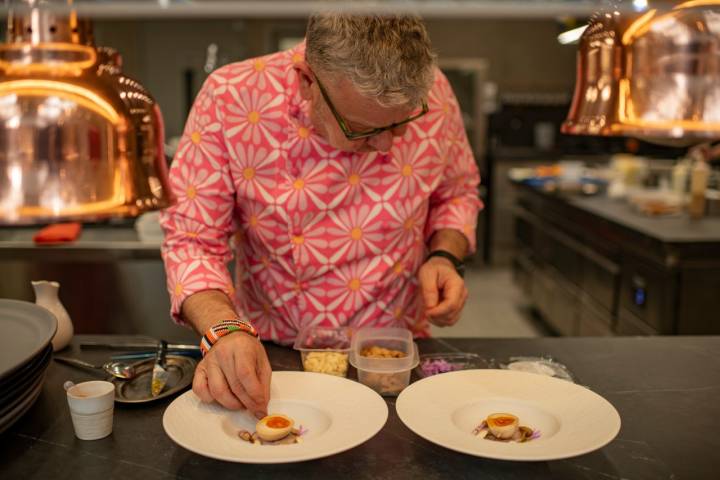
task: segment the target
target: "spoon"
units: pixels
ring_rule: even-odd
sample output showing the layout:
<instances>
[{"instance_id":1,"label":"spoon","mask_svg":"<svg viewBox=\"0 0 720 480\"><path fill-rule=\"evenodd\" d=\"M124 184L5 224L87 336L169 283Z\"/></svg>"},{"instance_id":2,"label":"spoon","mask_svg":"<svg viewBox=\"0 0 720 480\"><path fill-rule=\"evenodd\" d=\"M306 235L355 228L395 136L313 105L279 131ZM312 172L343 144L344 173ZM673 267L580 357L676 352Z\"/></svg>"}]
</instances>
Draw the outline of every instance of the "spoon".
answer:
<instances>
[{"instance_id":1,"label":"spoon","mask_svg":"<svg viewBox=\"0 0 720 480\"><path fill-rule=\"evenodd\" d=\"M132 379L136 374L135 368L131 365L121 362L115 361L111 361L101 365L95 365L77 359L65 357L54 357L55 360L77 367L99 370L103 370L114 377L127 380L128 379Z\"/></svg>"}]
</instances>

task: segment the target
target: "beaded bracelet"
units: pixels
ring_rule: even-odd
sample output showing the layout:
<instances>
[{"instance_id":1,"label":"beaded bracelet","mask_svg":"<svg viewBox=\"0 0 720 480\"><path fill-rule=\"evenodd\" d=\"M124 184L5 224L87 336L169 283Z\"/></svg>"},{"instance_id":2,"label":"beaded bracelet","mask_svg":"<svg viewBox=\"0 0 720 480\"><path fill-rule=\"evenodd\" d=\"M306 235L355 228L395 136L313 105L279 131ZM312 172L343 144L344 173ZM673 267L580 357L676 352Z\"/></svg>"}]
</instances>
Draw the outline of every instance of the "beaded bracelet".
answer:
<instances>
[{"instance_id":1,"label":"beaded bracelet","mask_svg":"<svg viewBox=\"0 0 720 480\"><path fill-rule=\"evenodd\" d=\"M232 320L224 320L210 327L206 332L202 338L200 344L202 355L204 357L215 343L222 337L229 334L237 331L244 332L257 338L258 334L256 330L251 323L245 320L237 319Z\"/></svg>"}]
</instances>

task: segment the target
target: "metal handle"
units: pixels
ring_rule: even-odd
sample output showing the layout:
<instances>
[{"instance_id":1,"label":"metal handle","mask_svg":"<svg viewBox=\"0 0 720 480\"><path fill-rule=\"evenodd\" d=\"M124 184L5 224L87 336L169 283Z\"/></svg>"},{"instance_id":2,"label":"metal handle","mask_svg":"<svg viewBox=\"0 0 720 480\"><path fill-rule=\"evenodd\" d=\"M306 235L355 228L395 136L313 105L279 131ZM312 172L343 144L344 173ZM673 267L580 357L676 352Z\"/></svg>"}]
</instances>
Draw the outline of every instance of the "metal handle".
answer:
<instances>
[{"instance_id":1,"label":"metal handle","mask_svg":"<svg viewBox=\"0 0 720 480\"><path fill-rule=\"evenodd\" d=\"M113 343L101 342L83 342L79 345L81 349L99 349L122 350L144 350L157 349L159 341L150 341L148 342L117 342ZM183 350L200 352L200 348L198 344L193 345L185 344L176 344L168 343L168 350Z\"/></svg>"},{"instance_id":2,"label":"metal handle","mask_svg":"<svg viewBox=\"0 0 720 480\"><path fill-rule=\"evenodd\" d=\"M86 368L95 370L104 368L101 366L97 366L77 359L65 357L59 357L55 356L54 360L74 366L82 368Z\"/></svg>"}]
</instances>

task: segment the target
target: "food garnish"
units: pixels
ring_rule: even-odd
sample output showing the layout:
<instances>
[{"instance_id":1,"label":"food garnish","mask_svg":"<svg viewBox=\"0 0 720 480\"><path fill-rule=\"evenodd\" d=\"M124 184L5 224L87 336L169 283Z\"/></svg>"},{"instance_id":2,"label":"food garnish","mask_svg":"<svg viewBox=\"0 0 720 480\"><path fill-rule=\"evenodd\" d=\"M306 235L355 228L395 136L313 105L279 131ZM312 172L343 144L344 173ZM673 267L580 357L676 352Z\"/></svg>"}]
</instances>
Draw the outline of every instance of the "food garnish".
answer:
<instances>
[{"instance_id":1,"label":"food garnish","mask_svg":"<svg viewBox=\"0 0 720 480\"><path fill-rule=\"evenodd\" d=\"M271 414L258 421L256 425L256 432L250 432L242 429L238 433L239 438L247 442L258 445L285 445L299 443L301 442L301 437L308 431L303 427L295 428L293 420L285 415L279 414Z\"/></svg>"},{"instance_id":2,"label":"food garnish","mask_svg":"<svg viewBox=\"0 0 720 480\"><path fill-rule=\"evenodd\" d=\"M348 368L348 356L346 353L332 352L308 352L303 358L303 362L304 370L312 372L329 374L342 377L346 376Z\"/></svg>"},{"instance_id":3,"label":"food garnish","mask_svg":"<svg viewBox=\"0 0 720 480\"><path fill-rule=\"evenodd\" d=\"M506 413L494 413L489 415L485 420L472 431L474 435L487 440L522 443L540 438L540 432L519 424L519 418L514 415Z\"/></svg>"},{"instance_id":4,"label":"food garnish","mask_svg":"<svg viewBox=\"0 0 720 480\"><path fill-rule=\"evenodd\" d=\"M434 375L463 369L463 365L461 364L449 362L444 359L425 359L421 364L421 369L425 377Z\"/></svg>"},{"instance_id":5,"label":"food garnish","mask_svg":"<svg viewBox=\"0 0 720 480\"><path fill-rule=\"evenodd\" d=\"M397 350L390 349L378 346L369 346L371 347L366 347L361 350L361 356L371 358L403 358L407 356L407 353Z\"/></svg>"}]
</instances>

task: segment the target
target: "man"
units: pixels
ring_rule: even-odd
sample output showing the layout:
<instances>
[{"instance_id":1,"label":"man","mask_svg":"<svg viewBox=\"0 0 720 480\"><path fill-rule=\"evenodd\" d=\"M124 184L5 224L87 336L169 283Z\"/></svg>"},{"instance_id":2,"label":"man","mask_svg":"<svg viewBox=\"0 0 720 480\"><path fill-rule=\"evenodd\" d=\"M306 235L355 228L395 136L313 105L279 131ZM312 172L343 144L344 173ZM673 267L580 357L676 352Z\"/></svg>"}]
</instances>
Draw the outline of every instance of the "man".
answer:
<instances>
[{"instance_id":1,"label":"man","mask_svg":"<svg viewBox=\"0 0 720 480\"><path fill-rule=\"evenodd\" d=\"M457 322L468 294L459 271L461 259L474 248L479 178L450 85L436 67L425 27L419 19L407 17L356 17L339 14L321 14L310 18L305 43L292 50L225 66L210 76L195 101L169 175L178 203L164 212L162 221L166 234L163 250L174 319L205 335L206 354L194 374L193 390L204 402L216 401L230 409L246 408L261 418L266 412L271 371L263 346L254 336L288 345L306 325L405 326L421 337L428 334L429 322L443 327ZM236 256L236 287L225 268L232 257L231 236Z\"/></svg>"}]
</instances>

